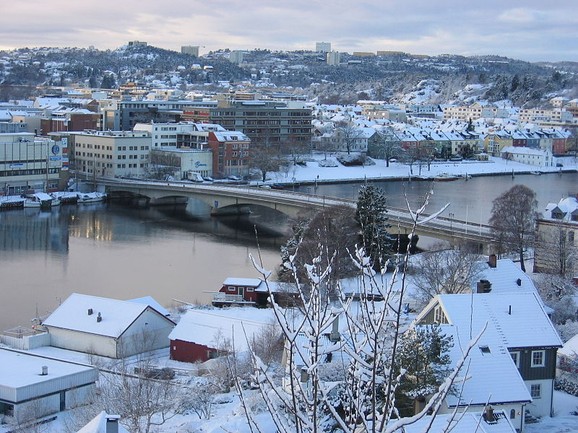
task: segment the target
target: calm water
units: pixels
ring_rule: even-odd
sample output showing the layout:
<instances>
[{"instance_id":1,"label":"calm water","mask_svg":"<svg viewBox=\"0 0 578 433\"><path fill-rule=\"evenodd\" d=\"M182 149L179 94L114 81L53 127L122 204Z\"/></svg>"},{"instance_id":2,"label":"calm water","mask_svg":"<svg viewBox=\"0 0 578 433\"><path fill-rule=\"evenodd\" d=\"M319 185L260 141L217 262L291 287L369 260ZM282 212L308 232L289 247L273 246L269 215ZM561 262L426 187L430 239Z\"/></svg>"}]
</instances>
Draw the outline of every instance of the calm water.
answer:
<instances>
[{"instance_id":1,"label":"calm water","mask_svg":"<svg viewBox=\"0 0 578 433\"><path fill-rule=\"evenodd\" d=\"M19 325L29 325L32 317L46 315L73 292L125 299L150 295L167 307L176 304L174 300L207 303L226 277L258 277L249 258L249 253L258 256L257 242L252 228L255 222L260 224L259 237L261 256L267 269L275 269L279 261L279 248L285 241L274 232L286 230L287 224L269 214L255 215L250 218L212 219L202 210L189 206L186 211L133 210L111 205L65 206L45 214L33 209L0 212L0 289L3 297L0 306L0 331ZM548 203L577 192L578 174L523 176L479 177L451 182L435 183L428 210L432 212L450 201L446 216L451 212L457 218L486 223L491 211L491 201L517 183L523 183L536 191L541 209ZM415 208L431 186L430 182L382 182L376 183L386 191L389 206L404 207L404 194ZM300 190L322 195L356 198L359 185L355 184L303 186Z\"/></svg>"}]
</instances>

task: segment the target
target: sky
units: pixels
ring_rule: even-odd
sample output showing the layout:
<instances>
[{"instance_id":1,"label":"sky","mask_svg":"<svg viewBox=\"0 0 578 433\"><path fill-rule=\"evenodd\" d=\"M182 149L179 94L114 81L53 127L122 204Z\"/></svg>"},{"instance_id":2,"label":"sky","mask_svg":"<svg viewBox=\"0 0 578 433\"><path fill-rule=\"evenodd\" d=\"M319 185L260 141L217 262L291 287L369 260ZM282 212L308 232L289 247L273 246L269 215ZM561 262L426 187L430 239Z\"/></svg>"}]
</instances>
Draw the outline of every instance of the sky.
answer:
<instances>
[{"instance_id":1,"label":"sky","mask_svg":"<svg viewBox=\"0 0 578 433\"><path fill-rule=\"evenodd\" d=\"M135 40L144 41L153 46L179 51L182 45L200 46L200 55L219 49L248 50L258 48L276 51L315 50L315 42L330 42L332 50L342 52L390 50L416 54L498 55L528 61L578 61L578 2L574 0L486 0L480 1L458 0L327 0L323 1L313 0L210 0L82 0L29 0L10 3L0 14L0 50L28 47L94 47L98 49L115 49Z\"/></svg>"}]
</instances>

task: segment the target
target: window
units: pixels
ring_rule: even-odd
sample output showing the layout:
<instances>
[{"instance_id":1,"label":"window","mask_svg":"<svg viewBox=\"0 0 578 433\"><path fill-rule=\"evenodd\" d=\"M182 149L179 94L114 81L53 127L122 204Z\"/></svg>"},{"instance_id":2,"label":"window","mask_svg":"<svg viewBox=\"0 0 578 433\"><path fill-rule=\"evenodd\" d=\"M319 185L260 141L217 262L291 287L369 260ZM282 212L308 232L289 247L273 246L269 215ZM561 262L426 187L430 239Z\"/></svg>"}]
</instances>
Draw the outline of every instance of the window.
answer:
<instances>
[{"instance_id":1,"label":"window","mask_svg":"<svg viewBox=\"0 0 578 433\"><path fill-rule=\"evenodd\" d=\"M516 411L515 409L511 409L510 414L510 419L515 419L516 417Z\"/></svg>"},{"instance_id":2,"label":"window","mask_svg":"<svg viewBox=\"0 0 578 433\"><path fill-rule=\"evenodd\" d=\"M541 398L541 384L532 384L530 389L530 393L532 398Z\"/></svg>"},{"instance_id":3,"label":"window","mask_svg":"<svg viewBox=\"0 0 578 433\"><path fill-rule=\"evenodd\" d=\"M247 287L246 290L248 292L254 292L254 288L252 287Z\"/></svg>"},{"instance_id":4,"label":"window","mask_svg":"<svg viewBox=\"0 0 578 433\"><path fill-rule=\"evenodd\" d=\"M532 367L543 367L545 364L545 354L544 350L539 350L535 351L532 351L531 366Z\"/></svg>"},{"instance_id":5,"label":"window","mask_svg":"<svg viewBox=\"0 0 578 433\"><path fill-rule=\"evenodd\" d=\"M518 352L510 352L510 354L517 368L519 368L520 364L519 363L520 353Z\"/></svg>"},{"instance_id":6,"label":"window","mask_svg":"<svg viewBox=\"0 0 578 433\"><path fill-rule=\"evenodd\" d=\"M236 292L237 290L235 286L228 286L227 290L230 292Z\"/></svg>"}]
</instances>

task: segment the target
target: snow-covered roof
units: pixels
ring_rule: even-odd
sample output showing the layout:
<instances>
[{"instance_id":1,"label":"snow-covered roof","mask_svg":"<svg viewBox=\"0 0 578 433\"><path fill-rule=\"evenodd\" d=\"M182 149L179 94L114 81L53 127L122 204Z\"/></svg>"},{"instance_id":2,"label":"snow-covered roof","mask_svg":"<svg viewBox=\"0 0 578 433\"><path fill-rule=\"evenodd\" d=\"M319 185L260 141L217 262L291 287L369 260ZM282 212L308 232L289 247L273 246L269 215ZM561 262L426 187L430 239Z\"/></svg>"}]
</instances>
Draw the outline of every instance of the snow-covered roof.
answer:
<instances>
[{"instance_id":1,"label":"snow-covered roof","mask_svg":"<svg viewBox=\"0 0 578 433\"><path fill-rule=\"evenodd\" d=\"M258 287L261 283L263 281L257 278L245 278L233 277L229 277L224 280L223 285L226 286L230 285L234 286Z\"/></svg>"},{"instance_id":2,"label":"snow-covered roof","mask_svg":"<svg viewBox=\"0 0 578 433\"><path fill-rule=\"evenodd\" d=\"M162 315L148 304L73 293L43 322L45 326L72 330L117 338L148 308ZM100 314L101 320L96 320ZM90 309L93 314L88 314Z\"/></svg>"},{"instance_id":3,"label":"snow-covered roof","mask_svg":"<svg viewBox=\"0 0 578 433\"><path fill-rule=\"evenodd\" d=\"M552 211L557 208L561 211L564 215L561 221L569 222L572 221L572 216L578 209L578 199L573 196L563 198L557 203L548 203L543 213L543 217L547 219L552 219Z\"/></svg>"},{"instance_id":4,"label":"snow-covered roof","mask_svg":"<svg viewBox=\"0 0 578 433\"><path fill-rule=\"evenodd\" d=\"M431 416L426 416L415 422L404 427L405 433L420 433L426 431L430 433L439 433L451 431L453 433L515 433L516 430L510 421L507 415L502 411L494 411L494 418L495 422L489 423L483 419L483 414L479 412L469 412L452 417L452 414L438 414L432 422Z\"/></svg>"},{"instance_id":5,"label":"snow-covered roof","mask_svg":"<svg viewBox=\"0 0 578 433\"><path fill-rule=\"evenodd\" d=\"M110 415L103 411L102 411L87 424L84 427L77 431L77 433L106 433L110 430L107 430L107 420L114 420L118 423L119 415ZM122 425L118 424L118 428L117 433L130 433Z\"/></svg>"},{"instance_id":6,"label":"snow-covered roof","mask_svg":"<svg viewBox=\"0 0 578 433\"><path fill-rule=\"evenodd\" d=\"M535 347L561 347L562 343L558 334L547 315L538 294L534 291L528 292L504 293L465 294L437 295L437 299L445 311L450 324L459 327L462 331L471 329L474 335L482 329L488 321L491 325L490 330L485 338L491 337L496 344L500 344L508 348Z\"/></svg>"},{"instance_id":7,"label":"snow-covered roof","mask_svg":"<svg viewBox=\"0 0 578 433\"><path fill-rule=\"evenodd\" d=\"M560 355L563 355L569 357L574 357L578 359L578 334L577 334L565 343L562 348L559 349L557 353Z\"/></svg>"},{"instance_id":8,"label":"snow-covered roof","mask_svg":"<svg viewBox=\"0 0 578 433\"><path fill-rule=\"evenodd\" d=\"M460 372L455 387L459 392L449 394L446 398L447 404L452 407L457 406L494 404L510 402L531 402L531 397L523 380L507 349L496 336L495 331L490 325L470 352L466 365ZM469 330L455 325L442 325L443 334L453 337L453 346L449 351L452 368L463 356L462 350L470 343ZM476 329L472 335L472 339L479 334L480 329Z\"/></svg>"},{"instance_id":9,"label":"snow-covered roof","mask_svg":"<svg viewBox=\"0 0 578 433\"><path fill-rule=\"evenodd\" d=\"M522 271L519 265L515 263L510 259L498 259L495 267L491 267L488 262L481 263L481 272L477 281L472 282L472 291L475 292L479 280L488 280L491 284L491 293L510 293L536 291L535 285L529 275Z\"/></svg>"},{"instance_id":10,"label":"snow-covered roof","mask_svg":"<svg viewBox=\"0 0 578 433\"><path fill-rule=\"evenodd\" d=\"M202 309L193 309L186 312L169 335L169 340L178 340L216 348L223 343L222 338L233 344L236 351L245 351L248 347L247 340L260 332L267 326L271 326L275 321L273 309L260 309L249 307L241 308L213 309L208 310Z\"/></svg>"},{"instance_id":11,"label":"snow-covered roof","mask_svg":"<svg viewBox=\"0 0 578 433\"><path fill-rule=\"evenodd\" d=\"M165 316L170 316L170 312L160 304L151 296L144 296L146 297L142 297L128 300L131 302L134 302L144 304L149 306Z\"/></svg>"},{"instance_id":12,"label":"snow-covered roof","mask_svg":"<svg viewBox=\"0 0 578 433\"><path fill-rule=\"evenodd\" d=\"M42 385L44 395L49 388L54 391L95 382L98 377L98 371L92 366L58 360L12 350L0 349L0 386L0 400L16 401L33 397L31 387ZM43 367L46 367L46 374L43 374Z\"/></svg>"}]
</instances>

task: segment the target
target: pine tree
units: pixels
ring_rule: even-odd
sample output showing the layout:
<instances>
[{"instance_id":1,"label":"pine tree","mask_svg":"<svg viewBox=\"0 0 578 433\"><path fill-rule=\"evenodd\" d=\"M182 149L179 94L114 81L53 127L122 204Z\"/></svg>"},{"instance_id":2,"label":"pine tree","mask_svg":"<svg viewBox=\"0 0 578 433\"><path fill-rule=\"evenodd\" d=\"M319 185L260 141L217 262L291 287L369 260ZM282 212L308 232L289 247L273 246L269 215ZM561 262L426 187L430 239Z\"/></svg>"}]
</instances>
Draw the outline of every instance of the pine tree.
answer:
<instances>
[{"instance_id":1,"label":"pine tree","mask_svg":"<svg viewBox=\"0 0 578 433\"><path fill-rule=\"evenodd\" d=\"M361 242L367 256L372 262L374 268L383 268L392 252L394 240L388 231L389 225L388 220L386 202L386 197L381 189L372 185L363 185L359 192L355 219L361 227Z\"/></svg>"}]
</instances>

